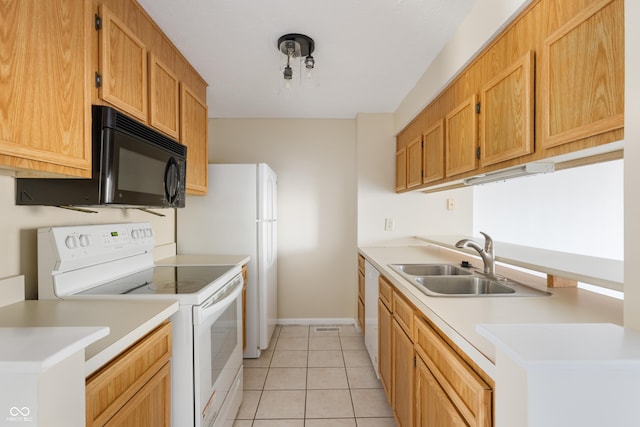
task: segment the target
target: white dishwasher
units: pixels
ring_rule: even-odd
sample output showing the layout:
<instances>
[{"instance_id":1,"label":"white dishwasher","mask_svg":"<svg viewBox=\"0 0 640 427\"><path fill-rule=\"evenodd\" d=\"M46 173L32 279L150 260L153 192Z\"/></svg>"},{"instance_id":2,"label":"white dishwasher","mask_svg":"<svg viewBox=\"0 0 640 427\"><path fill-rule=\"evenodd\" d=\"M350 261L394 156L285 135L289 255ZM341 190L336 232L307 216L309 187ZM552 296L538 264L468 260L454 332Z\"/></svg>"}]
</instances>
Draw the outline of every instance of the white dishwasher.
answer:
<instances>
[{"instance_id":1,"label":"white dishwasher","mask_svg":"<svg viewBox=\"0 0 640 427\"><path fill-rule=\"evenodd\" d=\"M371 264L365 260L365 322L365 344L373 365L376 374L379 379L378 366L378 285L379 271Z\"/></svg>"}]
</instances>

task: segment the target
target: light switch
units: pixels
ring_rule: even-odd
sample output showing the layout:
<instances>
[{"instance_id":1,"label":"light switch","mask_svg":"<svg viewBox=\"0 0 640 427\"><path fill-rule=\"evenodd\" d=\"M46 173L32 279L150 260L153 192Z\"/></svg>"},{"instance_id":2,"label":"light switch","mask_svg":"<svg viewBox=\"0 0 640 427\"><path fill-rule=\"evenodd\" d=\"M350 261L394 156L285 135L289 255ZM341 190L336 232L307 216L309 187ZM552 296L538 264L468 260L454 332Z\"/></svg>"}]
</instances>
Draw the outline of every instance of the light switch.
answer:
<instances>
[{"instance_id":1,"label":"light switch","mask_svg":"<svg viewBox=\"0 0 640 427\"><path fill-rule=\"evenodd\" d=\"M391 218L385 218L385 231L393 231L394 229L394 220Z\"/></svg>"}]
</instances>

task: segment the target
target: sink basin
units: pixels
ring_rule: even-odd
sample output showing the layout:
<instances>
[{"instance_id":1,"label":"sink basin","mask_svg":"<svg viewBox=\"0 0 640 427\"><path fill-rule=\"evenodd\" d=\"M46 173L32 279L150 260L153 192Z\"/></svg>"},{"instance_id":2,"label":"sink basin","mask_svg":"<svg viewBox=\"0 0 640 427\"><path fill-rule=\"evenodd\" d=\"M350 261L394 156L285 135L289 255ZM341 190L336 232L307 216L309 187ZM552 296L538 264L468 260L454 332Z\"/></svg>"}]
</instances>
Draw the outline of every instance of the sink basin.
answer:
<instances>
[{"instance_id":1,"label":"sink basin","mask_svg":"<svg viewBox=\"0 0 640 427\"><path fill-rule=\"evenodd\" d=\"M477 297L500 296L541 296L550 295L550 293L501 277L491 276L450 264L389 264L389 266L423 293L429 296L442 297Z\"/></svg>"},{"instance_id":2,"label":"sink basin","mask_svg":"<svg viewBox=\"0 0 640 427\"><path fill-rule=\"evenodd\" d=\"M412 276L447 276L468 275L473 274L469 271L457 266L448 264L393 264L389 266L401 273Z\"/></svg>"},{"instance_id":3,"label":"sink basin","mask_svg":"<svg viewBox=\"0 0 640 427\"><path fill-rule=\"evenodd\" d=\"M440 277L436 278L430 277L418 277L414 278L415 282L422 291L426 288L428 295L432 293L444 295L455 295L460 296L464 295L471 296L505 294L512 294L516 293L515 289L502 284L498 281L476 276L450 276L448 277Z\"/></svg>"}]
</instances>

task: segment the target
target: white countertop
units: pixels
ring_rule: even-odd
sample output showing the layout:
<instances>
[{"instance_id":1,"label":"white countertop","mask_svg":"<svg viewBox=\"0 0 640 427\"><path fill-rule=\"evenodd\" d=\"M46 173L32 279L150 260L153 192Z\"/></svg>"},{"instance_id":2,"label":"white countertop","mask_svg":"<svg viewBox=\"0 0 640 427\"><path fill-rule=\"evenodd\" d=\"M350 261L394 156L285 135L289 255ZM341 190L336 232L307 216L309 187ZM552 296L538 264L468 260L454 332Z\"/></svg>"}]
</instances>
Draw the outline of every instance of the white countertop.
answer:
<instances>
[{"instance_id":1,"label":"white countertop","mask_svg":"<svg viewBox=\"0 0 640 427\"><path fill-rule=\"evenodd\" d=\"M236 265L241 266L249 262L250 258L248 255L176 255L154 261L156 265Z\"/></svg>"},{"instance_id":2,"label":"white countertop","mask_svg":"<svg viewBox=\"0 0 640 427\"><path fill-rule=\"evenodd\" d=\"M623 324L623 301L575 288L550 288L551 296L525 297L493 296L489 297L430 297L421 292L387 265L397 263L448 263L459 264L461 260L470 258L464 254L426 243L416 238L413 246L389 247L370 247L360 248L360 253L377 269L481 368L493 379L495 371L495 345L479 334L476 328L478 324L504 323L604 323ZM508 277L546 290L546 280L498 266L496 271Z\"/></svg>"},{"instance_id":3,"label":"white countertop","mask_svg":"<svg viewBox=\"0 0 640 427\"><path fill-rule=\"evenodd\" d=\"M29 300L19 302L0 308L0 328L10 329L21 328L26 336L29 332L27 328L49 329L52 335L70 327L107 327L109 331L108 335L87 346L85 352L85 371L87 377L167 319L179 309L177 301L161 300L84 300L80 301L44 300ZM23 349L24 360L29 360L31 352L42 353L49 345L49 340L41 340L36 346ZM6 342L0 335L4 348Z\"/></svg>"},{"instance_id":4,"label":"white countertop","mask_svg":"<svg viewBox=\"0 0 640 427\"><path fill-rule=\"evenodd\" d=\"M621 326L612 324L555 324L542 323L538 324L482 324L478 326L479 333L491 341L520 365L529 369L593 369L599 367L603 369L621 369L632 365L640 369L640 332L629 330Z\"/></svg>"},{"instance_id":5,"label":"white countertop","mask_svg":"<svg viewBox=\"0 0 640 427\"><path fill-rule=\"evenodd\" d=\"M108 335L109 327L0 327L0 341L2 345L0 349L0 374L34 374L41 373L98 340Z\"/></svg>"}]
</instances>

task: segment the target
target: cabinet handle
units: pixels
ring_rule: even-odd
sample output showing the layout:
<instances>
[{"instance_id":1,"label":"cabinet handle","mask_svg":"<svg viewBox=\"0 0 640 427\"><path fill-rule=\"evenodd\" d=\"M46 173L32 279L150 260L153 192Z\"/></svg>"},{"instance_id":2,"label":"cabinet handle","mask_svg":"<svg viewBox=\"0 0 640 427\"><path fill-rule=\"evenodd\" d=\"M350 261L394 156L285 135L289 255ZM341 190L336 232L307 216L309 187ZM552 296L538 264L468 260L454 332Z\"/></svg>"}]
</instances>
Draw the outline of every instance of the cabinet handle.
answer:
<instances>
[{"instance_id":1,"label":"cabinet handle","mask_svg":"<svg viewBox=\"0 0 640 427\"><path fill-rule=\"evenodd\" d=\"M95 74L95 82L96 88L100 88L102 85L102 76L97 71Z\"/></svg>"},{"instance_id":2,"label":"cabinet handle","mask_svg":"<svg viewBox=\"0 0 640 427\"><path fill-rule=\"evenodd\" d=\"M475 106L475 110L477 114L480 114L481 110L481 107L479 101Z\"/></svg>"},{"instance_id":3,"label":"cabinet handle","mask_svg":"<svg viewBox=\"0 0 640 427\"><path fill-rule=\"evenodd\" d=\"M94 23L95 30L98 31L102 29L102 21L101 17L97 14L95 14Z\"/></svg>"}]
</instances>

